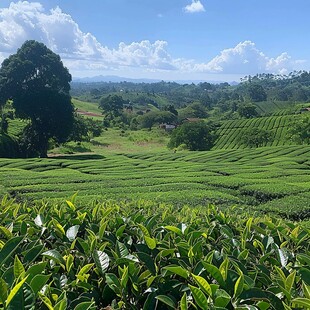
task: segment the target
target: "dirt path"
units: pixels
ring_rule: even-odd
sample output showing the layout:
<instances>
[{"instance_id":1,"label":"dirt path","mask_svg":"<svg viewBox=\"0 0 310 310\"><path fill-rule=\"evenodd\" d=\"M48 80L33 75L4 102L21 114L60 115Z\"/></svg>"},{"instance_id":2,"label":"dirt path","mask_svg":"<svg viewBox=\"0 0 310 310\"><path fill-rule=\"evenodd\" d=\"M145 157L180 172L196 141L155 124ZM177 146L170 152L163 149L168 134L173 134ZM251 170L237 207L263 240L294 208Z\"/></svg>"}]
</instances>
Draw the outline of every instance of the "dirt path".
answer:
<instances>
[{"instance_id":1,"label":"dirt path","mask_svg":"<svg viewBox=\"0 0 310 310\"><path fill-rule=\"evenodd\" d=\"M77 109L76 112L81 115L90 116L103 117L103 115L101 114L99 114L91 112L84 111L80 109Z\"/></svg>"}]
</instances>

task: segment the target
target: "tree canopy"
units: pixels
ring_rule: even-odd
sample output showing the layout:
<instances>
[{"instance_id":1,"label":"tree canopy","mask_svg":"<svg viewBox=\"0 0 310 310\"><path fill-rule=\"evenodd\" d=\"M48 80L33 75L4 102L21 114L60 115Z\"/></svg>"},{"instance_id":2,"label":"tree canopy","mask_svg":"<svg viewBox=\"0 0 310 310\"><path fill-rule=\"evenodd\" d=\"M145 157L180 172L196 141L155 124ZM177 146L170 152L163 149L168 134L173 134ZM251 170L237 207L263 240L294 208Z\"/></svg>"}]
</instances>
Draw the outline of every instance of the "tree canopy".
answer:
<instances>
[{"instance_id":1,"label":"tree canopy","mask_svg":"<svg viewBox=\"0 0 310 310\"><path fill-rule=\"evenodd\" d=\"M214 144L215 140L215 136L213 132L211 127L202 121L193 123L189 122L183 124L179 127L175 129L172 133L170 141L168 147L172 148L180 146L181 144L185 144L187 148L192 151L197 151L210 150Z\"/></svg>"},{"instance_id":2,"label":"tree canopy","mask_svg":"<svg viewBox=\"0 0 310 310\"><path fill-rule=\"evenodd\" d=\"M129 104L130 103L126 100L124 100L122 96L116 95L109 95L106 97L101 98L100 102L100 106L106 114L109 114L114 117L120 116L123 108L125 104Z\"/></svg>"},{"instance_id":3,"label":"tree canopy","mask_svg":"<svg viewBox=\"0 0 310 310\"><path fill-rule=\"evenodd\" d=\"M241 143L246 146L251 148L255 147L259 147L266 146L268 142L272 142L273 141L273 137L270 131L265 130L261 128L255 127L251 128L243 131L243 134L240 140Z\"/></svg>"},{"instance_id":4,"label":"tree canopy","mask_svg":"<svg viewBox=\"0 0 310 310\"><path fill-rule=\"evenodd\" d=\"M299 120L292 124L289 134L292 141L299 144L310 144L310 116L306 115Z\"/></svg>"},{"instance_id":5,"label":"tree canopy","mask_svg":"<svg viewBox=\"0 0 310 310\"><path fill-rule=\"evenodd\" d=\"M43 44L33 40L24 43L17 51L17 53L4 60L0 69L0 106L5 104L8 99L12 100L16 116L31 121L25 129L22 142L27 144L26 150L31 151L32 155L38 154L43 157L47 156L48 141L51 137L60 142L65 141L71 131L73 122L73 114L74 110L69 93L70 89L71 76L67 68L64 67L59 55L55 54Z\"/></svg>"},{"instance_id":6,"label":"tree canopy","mask_svg":"<svg viewBox=\"0 0 310 310\"><path fill-rule=\"evenodd\" d=\"M245 103L247 104L240 104L237 110L239 114L241 117L250 118L257 117L258 115L258 113L256 109L256 106L250 103Z\"/></svg>"}]
</instances>

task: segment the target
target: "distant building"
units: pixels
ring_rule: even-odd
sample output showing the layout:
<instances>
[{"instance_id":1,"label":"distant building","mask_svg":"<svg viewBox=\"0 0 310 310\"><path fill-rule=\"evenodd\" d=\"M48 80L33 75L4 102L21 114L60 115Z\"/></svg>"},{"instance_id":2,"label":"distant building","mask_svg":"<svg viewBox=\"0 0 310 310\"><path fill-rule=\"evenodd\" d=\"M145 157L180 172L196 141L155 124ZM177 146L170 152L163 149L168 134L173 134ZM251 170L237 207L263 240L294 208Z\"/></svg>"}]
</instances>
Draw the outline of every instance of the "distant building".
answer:
<instances>
[{"instance_id":1,"label":"distant building","mask_svg":"<svg viewBox=\"0 0 310 310\"><path fill-rule=\"evenodd\" d=\"M160 124L159 127L160 129L164 129L166 131L171 131L177 127L175 124L171 124L163 123L164 124Z\"/></svg>"},{"instance_id":2,"label":"distant building","mask_svg":"<svg viewBox=\"0 0 310 310\"><path fill-rule=\"evenodd\" d=\"M181 123L190 122L194 123L192 122L199 122L203 120L199 118L186 118L182 120Z\"/></svg>"},{"instance_id":3,"label":"distant building","mask_svg":"<svg viewBox=\"0 0 310 310\"><path fill-rule=\"evenodd\" d=\"M310 112L310 107L303 107L305 108L301 108L299 112L300 113L305 113Z\"/></svg>"}]
</instances>

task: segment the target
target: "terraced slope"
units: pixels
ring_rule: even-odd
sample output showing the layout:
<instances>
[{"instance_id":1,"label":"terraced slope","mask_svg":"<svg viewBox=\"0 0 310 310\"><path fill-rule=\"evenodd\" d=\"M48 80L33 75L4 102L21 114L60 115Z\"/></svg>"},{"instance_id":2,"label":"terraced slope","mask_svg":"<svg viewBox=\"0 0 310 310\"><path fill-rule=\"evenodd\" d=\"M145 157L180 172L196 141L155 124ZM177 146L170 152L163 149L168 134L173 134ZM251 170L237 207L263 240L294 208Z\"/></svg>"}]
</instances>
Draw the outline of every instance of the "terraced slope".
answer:
<instances>
[{"instance_id":1,"label":"terraced slope","mask_svg":"<svg viewBox=\"0 0 310 310\"><path fill-rule=\"evenodd\" d=\"M235 205L252 210L271 211L292 218L307 218L310 214L310 146L290 146L288 147L268 147L256 149L234 150L221 150L206 152L189 152L175 153L169 152L153 154L110 154L106 156L88 155L57 158L20 160L0 159L0 194L6 192L20 200L59 199L70 196L78 190L80 201L88 201L105 198L118 199L141 199L162 202L170 202L174 204L203 205L211 202L224 207L229 207Z\"/></svg>"},{"instance_id":2,"label":"terraced slope","mask_svg":"<svg viewBox=\"0 0 310 310\"><path fill-rule=\"evenodd\" d=\"M255 105L257 106L257 110L259 114L264 115L269 114L278 115L293 114L298 108L298 104L288 101L277 101L269 100L271 101L256 102Z\"/></svg>"},{"instance_id":3,"label":"terraced slope","mask_svg":"<svg viewBox=\"0 0 310 310\"><path fill-rule=\"evenodd\" d=\"M288 138L287 132L293 122L301 116L299 115L281 115L279 116L263 117L251 119L245 119L233 120L224 122L217 132L218 138L215 145L213 149L215 150L220 149L240 149L245 147L241 142L241 138L244 134L245 130L256 127L266 130L270 131L273 139L273 141L268 143L267 146L279 146L284 145L291 144Z\"/></svg>"}]
</instances>

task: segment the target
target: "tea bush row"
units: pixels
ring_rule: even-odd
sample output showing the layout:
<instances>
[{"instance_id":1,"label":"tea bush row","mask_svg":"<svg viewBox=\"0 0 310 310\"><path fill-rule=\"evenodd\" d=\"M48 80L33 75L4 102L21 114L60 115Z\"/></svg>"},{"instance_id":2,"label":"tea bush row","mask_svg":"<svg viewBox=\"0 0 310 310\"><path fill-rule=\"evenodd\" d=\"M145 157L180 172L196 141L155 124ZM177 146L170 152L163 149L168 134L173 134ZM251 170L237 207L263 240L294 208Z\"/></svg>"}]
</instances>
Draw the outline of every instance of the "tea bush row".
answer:
<instances>
[{"instance_id":1,"label":"tea bush row","mask_svg":"<svg viewBox=\"0 0 310 310\"><path fill-rule=\"evenodd\" d=\"M255 310L270 309L282 310L297 309L310 309L310 266L309 230L302 226L271 217L258 217L238 216L233 210L224 212L211 205L192 208L184 206L168 205L141 200L124 203L105 202L101 203L76 204L73 197L65 203L40 202L34 205L17 203L4 197L0 205L0 307L7 309L70 309L74 310L109 309L251 309Z\"/></svg>"}]
</instances>

